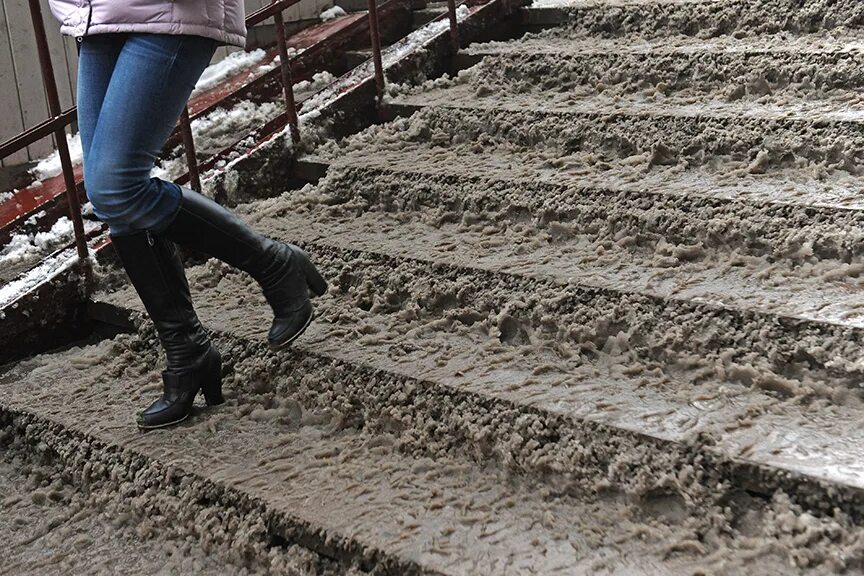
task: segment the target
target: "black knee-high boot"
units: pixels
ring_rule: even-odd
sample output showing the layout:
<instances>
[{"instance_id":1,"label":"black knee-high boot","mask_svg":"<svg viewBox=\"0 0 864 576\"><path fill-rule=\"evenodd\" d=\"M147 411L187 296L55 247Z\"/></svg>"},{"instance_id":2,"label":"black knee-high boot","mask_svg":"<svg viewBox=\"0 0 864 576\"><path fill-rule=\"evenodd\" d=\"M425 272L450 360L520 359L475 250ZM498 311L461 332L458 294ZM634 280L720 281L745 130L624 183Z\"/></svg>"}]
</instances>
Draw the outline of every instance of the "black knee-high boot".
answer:
<instances>
[{"instance_id":1,"label":"black knee-high boot","mask_svg":"<svg viewBox=\"0 0 864 576\"><path fill-rule=\"evenodd\" d=\"M261 285L264 294L274 313L274 319L267 338L271 348L278 349L291 343L307 328L313 317L313 310L308 291L320 296L326 292L327 284L306 253L296 246L267 238L257 233L224 207L196 192L184 188L180 210L174 220L161 234L176 243L214 257L250 274Z\"/></svg>"},{"instance_id":2,"label":"black knee-high boot","mask_svg":"<svg viewBox=\"0 0 864 576\"><path fill-rule=\"evenodd\" d=\"M154 324L166 354L167 365L163 373L163 395L138 415L138 426L145 429L162 427L177 423L188 417L197 393L203 391L207 405L224 402L221 390L221 357L205 333L195 312L183 266L175 247L170 241L147 232L112 237L112 242L131 281Z\"/></svg>"}]
</instances>

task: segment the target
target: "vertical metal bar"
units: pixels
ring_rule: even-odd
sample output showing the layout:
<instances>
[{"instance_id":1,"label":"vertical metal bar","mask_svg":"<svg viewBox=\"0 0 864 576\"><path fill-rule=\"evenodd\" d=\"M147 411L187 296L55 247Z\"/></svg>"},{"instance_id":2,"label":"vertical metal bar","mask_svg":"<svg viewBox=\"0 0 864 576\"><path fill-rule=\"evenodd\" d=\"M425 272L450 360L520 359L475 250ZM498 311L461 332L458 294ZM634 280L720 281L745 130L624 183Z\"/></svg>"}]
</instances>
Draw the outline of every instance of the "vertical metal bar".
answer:
<instances>
[{"instance_id":1,"label":"vertical metal bar","mask_svg":"<svg viewBox=\"0 0 864 576\"><path fill-rule=\"evenodd\" d=\"M458 53L460 46L460 41L458 27L458 21L456 11L456 0L448 0L448 10L450 29L451 44L454 54Z\"/></svg>"},{"instance_id":2,"label":"vertical metal bar","mask_svg":"<svg viewBox=\"0 0 864 576\"><path fill-rule=\"evenodd\" d=\"M180 127L190 179L190 186L196 191L201 192L200 174L198 168L197 160L188 107L184 107L180 120Z\"/></svg>"},{"instance_id":3,"label":"vertical metal bar","mask_svg":"<svg viewBox=\"0 0 864 576\"><path fill-rule=\"evenodd\" d=\"M368 0L369 23L376 85L377 103L379 106L382 102L385 85L381 52L381 43L379 29L379 23L377 11L376 0Z\"/></svg>"},{"instance_id":4,"label":"vertical metal bar","mask_svg":"<svg viewBox=\"0 0 864 576\"><path fill-rule=\"evenodd\" d=\"M81 264L86 267L88 263L88 251L81 210L73 168L66 139L65 129L61 127L55 133L58 152L60 158L66 191L67 201L72 222L78 256ZM43 21L39 0L28 0L32 23L36 41L43 83L51 116L56 119L62 112L60 105L56 82Z\"/></svg>"},{"instance_id":5,"label":"vertical metal bar","mask_svg":"<svg viewBox=\"0 0 864 576\"><path fill-rule=\"evenodd\" d=\"M299 143L299 134L298 119L295 100L293 90L293 78L288 54L284 23L281 10L274 15L276 30L282 80L285 104L289 128L291 132L291 139L294 144Z\"/></svg>"}]
</instances>

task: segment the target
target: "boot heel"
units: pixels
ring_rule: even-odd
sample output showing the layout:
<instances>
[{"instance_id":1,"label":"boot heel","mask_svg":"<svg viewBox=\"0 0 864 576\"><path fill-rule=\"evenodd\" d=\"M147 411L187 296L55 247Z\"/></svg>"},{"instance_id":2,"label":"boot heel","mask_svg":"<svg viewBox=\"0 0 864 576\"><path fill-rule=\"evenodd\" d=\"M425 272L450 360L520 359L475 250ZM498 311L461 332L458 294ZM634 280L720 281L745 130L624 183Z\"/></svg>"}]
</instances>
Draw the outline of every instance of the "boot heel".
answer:
<instances>
[{"instance_id":1,"label":"boot heel","mask_svg":"<svg viewBox=\"0 0 864 576\"><path fill-rule=\"evenodd\" d=\"M303 265L304 273L308 287L316 296L322 296L327 292L328 284L317 269L312 263L307 254L302 250L298 249L297 254L301 259Z\"/></svg>"},{"instance_id":2,"label":"boot heel","mask_svg":"<svg viewBox=\"0 0 864 576\"><path fill-rule=\"evenodd\" d=\"M207 369L207 372L203 379L202 390L207 406L212 406L224 403L225 401L222 391L222 369L221 355L213 348L213 357Z\"/></svg>"},{"instance_id":3,"label":"boot heel","mask_svg":"<svg viewBox=\"0 0 864 576\"><path fill-rule=\"evenodd\" d=\"M207 406L213 406L223 404L225 401L222 391L221 384L221 379L219 380L209 382L203 386L202 390Z\"/></svg>"}]
</instances>

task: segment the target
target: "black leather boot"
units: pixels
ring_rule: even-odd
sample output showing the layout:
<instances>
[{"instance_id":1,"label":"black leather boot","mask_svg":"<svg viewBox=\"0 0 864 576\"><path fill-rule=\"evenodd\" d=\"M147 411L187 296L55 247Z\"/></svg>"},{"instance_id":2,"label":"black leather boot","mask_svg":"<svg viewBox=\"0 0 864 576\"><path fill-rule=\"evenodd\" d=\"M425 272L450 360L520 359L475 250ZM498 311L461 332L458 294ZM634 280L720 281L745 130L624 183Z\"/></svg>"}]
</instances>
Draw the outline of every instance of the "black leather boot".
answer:
<instances>
[{"instance_id":1,"label":"black leather boot","mask_svg":"<svg viewBox=\"0 0 864 576\"><path fill-rule=\"evenodd\" d=\"M196 192L184 188L180 210L170 225L161 234L177 243L216 258L250 274L261 285L264 294L274 313L274 319L268 335L270 348L278 349L288 345L304 332L313 319L313 310L308 291L319 296L326 292L327 284L304 251L296 246L267 238L257 233L224 207Z\"/></svg>"},{"instance_id":2,"label":"black leather boot","mask_svg":"<svg viewBox=\"0 0 864 576\"><path fill-rule=\"evenodd\" d=\"M112 237L112 242L131 281L153 322L166 354L167 365L163 374L163 395L138 416L138 426L143 429L158 428L178 423L188 417L197 393L203 390L208 406L224 402L221 390L221 357L205 333L195 312L183 266L175 247L171 242L148 232Z\"/></svg>"}]
</instances>

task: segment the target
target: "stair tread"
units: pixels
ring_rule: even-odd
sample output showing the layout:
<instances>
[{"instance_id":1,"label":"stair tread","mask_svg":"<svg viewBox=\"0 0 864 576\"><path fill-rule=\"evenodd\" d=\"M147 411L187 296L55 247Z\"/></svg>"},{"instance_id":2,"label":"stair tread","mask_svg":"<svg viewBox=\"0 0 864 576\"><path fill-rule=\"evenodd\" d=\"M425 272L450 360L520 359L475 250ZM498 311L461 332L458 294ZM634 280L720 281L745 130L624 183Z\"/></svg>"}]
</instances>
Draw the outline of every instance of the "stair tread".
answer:
<instances>
[{"instance_id":1,"label":"stair tread","mask_svg":"<svg viewBox=\"0 0 864 576\"><path fill-rule=\"evenodd\" d=\"M373 130L337 148L317 150L315 155L323 160L339 164L440 175L483 177L516 182L540 182L579 189L600 188L638 194L648 193L764 204L822 207L842 211L859 211L864 205L860 192L859 178L848 172L820 167L787 167L780 171L769 166L764 171L751 168L752 160L719 156L709 165L679 166L677 160L671 165L658 164L652 158L653 150L636 149L631 156L599 158L589 150L562 150L563 141L534 142L529 145L511 141L506 130L490 132L493 136L485 141L453 140L450 134L444 133L445 141L432 143L422 132L431 123L437 130L445 116L452 116L454 122L475 118L487 124L509 119L505 129L518 128L527 130L533 123L558 121L561 115L522 111L516 115L493 109L437 107L428 111L435 116L434 122L427 122L423 111L412 119ZM692 117L694 122L709 122L704 119Z\"/></svg>"},{"instance_id":2,"label":"stair tread","mask_svg":"<svg viewBox=\"0 0 864 576\"><path fill-rule=\"evenodd\" d=\"M783 53L812 54L861 53L864 49L864 34L854 30L833 31L809 34L768 34L736 38L731 35L703 38L679 34L655 38L636 35L625 35L619 38L607 38L588 36L569 36L564 29L554 29L542 34L529 34L522 38L510 41L496 41L474 44L464 49L467 54L490 55L503 55L507 54L536 55L604 54L612 56L624 54L653 55L676 55L746 53L744 54Z\"/></svg>"},{"instance_id":3,"label":"stair tread","mask_svg":"<svg viewBox=\"0 0 864 576\"><path fill-rule=\"evenodd\" d=\"M365 313L339 298L329 296L319 302L320 316L295 348L415 378L420 378L476 395L497 397L518 406L536 409L674 443L689 443L696 433L716 435L714 448L733 460L783 470L855 490L864 488L860 411L853 407L825 406L820 419L814 419L811 410L794 401L781 401L757 390L739 387L717 394L724 387L710 378L701 384L662 385L664 376L653 380L648 367L628 376L628 366L582 364L581 360L569 361L539 344L512 347L499 343L497 338L446 322L439 327L434 319L420 325L406 324L397 314ZM223 278L216 288L204 288L210 283L197 277L209 273L202 267L189 272L194 294L203 323L218 331L252 339L262 339L270 311L260 299L255 306L236 307L236 300L254 289L247 279ZM106 302L125 307L141 308L128 291L100 297ZM292 219L283 214L273 229L309 227L306 218ZM339 241L329 230L321 234L327 241L310 240L304 244L313 251ZM398 239L408 249L421 244ZM366 233L351 235L356 244ZM765 413L749 418L754 409ZM399 257L392 257L397 271Z\"/></svg>"},{"instance_id":4,"label":"stair tread","mask_svg":"<svg viewBox=\"0 0 864 576\"><path fill-rule=\"evenodd\" d=\"M229 396L227 404L192 417L191 424L144 435L135 429L130 416L154 390L154 373L136 373L127 345L108 341L26 361L1 377L0 397L5 408L26 411L58 424L70 431L122 448L232 488L263 503L268 511L296 519L335 537L346 537L357 544L383 550L388 557L438 574L572 574L574 570L589 570L597 561L631 574L687 573L688 560L663 560L662 551L668 543L661 538L616 547L615 539L625 539L634 527L611 514L605 517L596 513L597 504L546 494L530 485L489 469L447 459L413 458L399 453L393 441L342 427L336 414L308 413L300 417L291 405L249 408L250 397L237 402ZM121 376L106 378L112 371Z\"/></svg>"},{"instance_id":5,"label":"stair tread","mask_svg":"<svg viewBox=\"0 0 864 576\"><path fill-rule=\"evenodd\" d=\"M403 105L421 107L455 108L469 110L498 110L508 112L531 112L539 114L609 116L620 115L655 118L689 118L733 122L796 123L815 125L834 123L844 123L857 127L864 119L864 112L846 99L813 101L803 100L779 103L743 102L729 102L719 98L708 101L698 100L693 96L652 99L636 93L632 97L593 95L574 101L568 93L542 93L515 94L493 87L482 97L477 96L476 87L462 84L437 90L426 90L421 93L397 97L391 100L391 105Z\"/></svg>"},{"instance_id":6,"label":"stair tread","mask_svg":"<svg viewBox=\"0 0 864 576\"><path fill-rule=\"evenodd\" d=\"M422 212L370 211L348 219L327 217L326 208L312 204L302 223L285 214L286 224L277 227L285 235L301 229L303 240L325 240L344 247L381 252L400 257L433 260L455 266L543 278L594 288L644 294L660 298L706 304L772 316L793 318L857 329L864 328L864 308L861 303L862 288L852 278L837 274L836 265L796 274L779 267L774 270L763 259L737 260L707 247L695 246L692 253L671 256L676 248L669 247L671 260L648 249L648 253L638 253L610 242L576 237L553 239L552 233L500 226L467 226L463 223L443 224L422 219ZM369 182L381 177L380 172L369 171ZM837 281L825 280L833 276Z\"/></svg>"}]
</instances>

